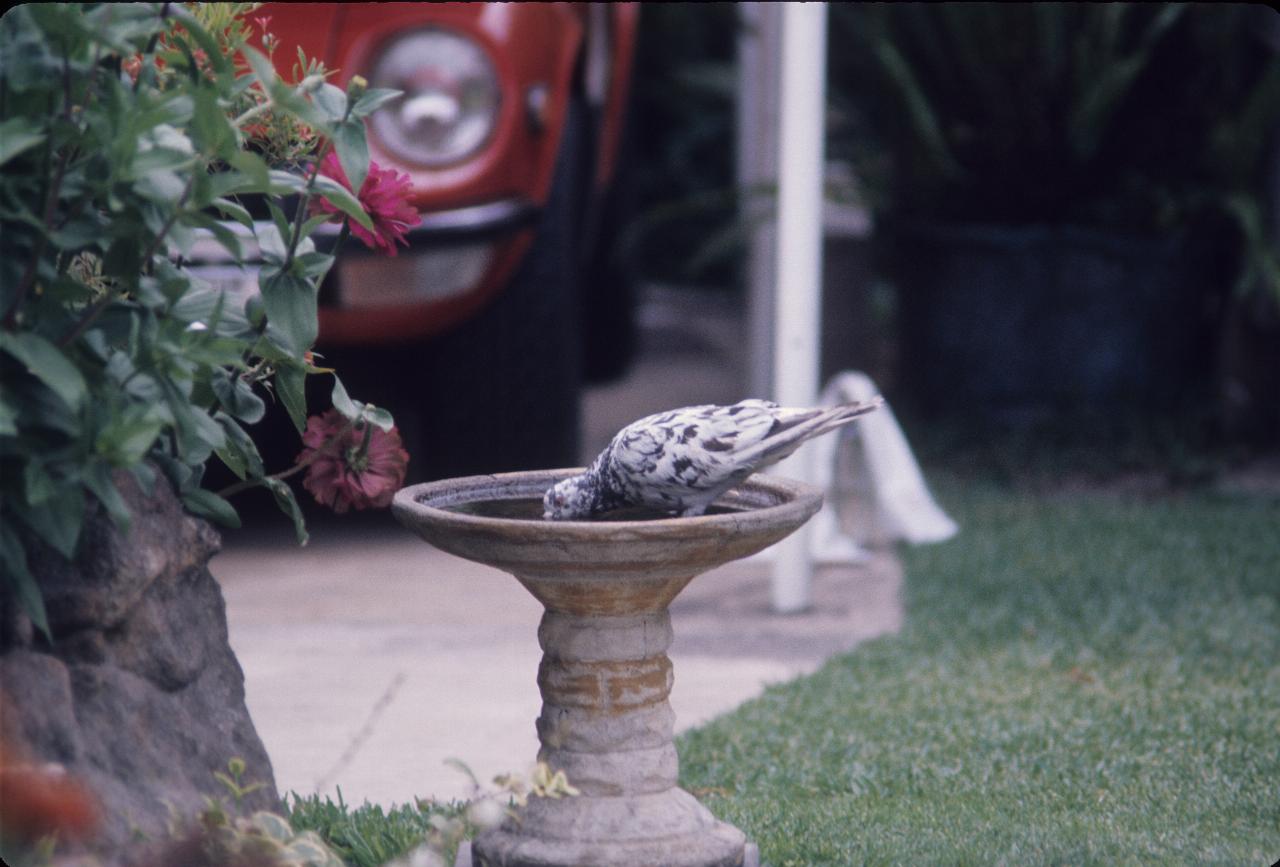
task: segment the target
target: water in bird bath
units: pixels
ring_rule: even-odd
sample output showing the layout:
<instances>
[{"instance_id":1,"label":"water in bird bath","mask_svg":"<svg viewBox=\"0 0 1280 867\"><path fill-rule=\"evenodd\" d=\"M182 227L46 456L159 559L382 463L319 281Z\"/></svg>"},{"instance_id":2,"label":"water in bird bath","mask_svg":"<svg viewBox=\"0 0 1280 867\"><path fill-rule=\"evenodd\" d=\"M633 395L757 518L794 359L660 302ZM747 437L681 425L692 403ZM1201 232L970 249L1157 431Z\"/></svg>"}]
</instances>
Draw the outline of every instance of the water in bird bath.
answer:
<instances>
[{"instance_id":1,"label":"water in bird bath","mask_svg":"<svg viewBox=\"0 0 1280 867\"><path fill-rule=\"evenodd\" d=\"M523 520L543 520L543 501L539 498L497 498L467 501L446 507L448 511L483 517ZM658 520L672 517L670 513L647 507L637 506L611 510L597 515L589 520L596 522L621 522ZM719 515L740 513L748 510L744 507L716 504L707 509L706 515Z\"/></svg>"}]
</instances>

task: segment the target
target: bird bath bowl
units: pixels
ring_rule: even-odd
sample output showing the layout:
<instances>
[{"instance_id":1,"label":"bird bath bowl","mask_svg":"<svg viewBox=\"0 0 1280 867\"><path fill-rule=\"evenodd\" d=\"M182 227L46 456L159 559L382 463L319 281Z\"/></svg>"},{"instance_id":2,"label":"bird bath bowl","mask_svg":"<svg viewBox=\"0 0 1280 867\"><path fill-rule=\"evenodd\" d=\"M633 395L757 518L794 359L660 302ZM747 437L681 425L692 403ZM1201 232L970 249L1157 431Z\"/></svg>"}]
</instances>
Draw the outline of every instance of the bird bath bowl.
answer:
<instances>
[{"instance_id":1,"label":"bird bath bowl","mask_svg":"<svg viewBox=\"0 0 1280 867\"><path fill-rule=\"evenodd\" d=\"M678 763L673 741L674 715L668 701L673 667L666 653L673 637L668 605L697 574L764 549L797 529L821 507L822 494L815 488L775 477L754 476L719 499L707 515L674 519L625 510L590 521L542 521L540 500L548 487L580 470L548 470L450 479L407 487L397 493L392 508L397 520L443 551L511 573L545 608L537 634L544 654L536 677L544 704L536 723L541 748L537 758L565 774L581 795L563 798L532 797L516 819L480 835L472 846L475 865L698 865L740 865L744 857L744 833L717 819L691 795L676 786Z\"/></svg>"}]
</instances>

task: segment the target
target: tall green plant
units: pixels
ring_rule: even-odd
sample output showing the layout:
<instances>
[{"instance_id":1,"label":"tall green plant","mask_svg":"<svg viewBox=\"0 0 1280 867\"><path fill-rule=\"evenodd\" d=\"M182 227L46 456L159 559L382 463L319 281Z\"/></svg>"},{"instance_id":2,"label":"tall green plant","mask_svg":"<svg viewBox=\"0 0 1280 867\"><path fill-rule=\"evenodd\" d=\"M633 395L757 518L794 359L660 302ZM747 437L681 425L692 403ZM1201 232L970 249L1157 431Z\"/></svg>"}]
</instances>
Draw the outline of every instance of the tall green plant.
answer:
<instances>
[{"instance_id":1,"label":"tall green plant","mask_svg":"<svg viewBox=\"0 0 1280 867\"><path fill-rule=\"evenodd\" d=\"M239 522L233 506L201 485L206 463L216 456L249 484L268 486L305 541L301 512L288 483L266 471L247 428L263 418L266 398L279 399L301 432L306 422L304 379L320 372L309 351L317 336L317 287L334 258L316 250L310 235L329 215L312 216L309 204L322 198L365 229L374 227L352 190L318 172L321 157L332 148L357 191L369 168L363 119L393 93L366 90L358 79L345 91L326 82L325 70L301 57L294 82L279 78L268 56L250 44L249 4L27 4L0 18L0 381L0 593L15 595L37 626L49 632L40 591L28 567L29 539L37 539L67 559L76 555L88 502L96 499L122 529L131 518L113 480L113 471L129 471L146 487L163 471L190 511L231 526ZM208 234L241 262L246 256L233 222L254 233L245 199L265 198L273 221L255 237L264 259L257 295L236 299L217 291L185 266L197 239ZM392 427L388 412L349 399L335 377L334 404L352 426ZM263 141L295 143L287 158L269 164Z\"/></svg>"},{"instance_id":2,"label":"tall green plant","mask_svg":"<svg viewBox=\"0 0 1280 867\"><path fill-rule=\"evenodd\" d=\"M832 6L832 94L836 112L831 154L860 162L883 211L904 217L980 223L1077 223L1153 231L1182 225L1211 209L1231 216L1251 246L1250 275L1265 278L1280 293L1280 270L1263 242L1261 188L1267 150L1280 116L1280 57L1254 36L1256 8L1232 4L1046 4L837 4ZM889 154L888 169L866 158L876 152Z\"/></svg>"}]
</instances>

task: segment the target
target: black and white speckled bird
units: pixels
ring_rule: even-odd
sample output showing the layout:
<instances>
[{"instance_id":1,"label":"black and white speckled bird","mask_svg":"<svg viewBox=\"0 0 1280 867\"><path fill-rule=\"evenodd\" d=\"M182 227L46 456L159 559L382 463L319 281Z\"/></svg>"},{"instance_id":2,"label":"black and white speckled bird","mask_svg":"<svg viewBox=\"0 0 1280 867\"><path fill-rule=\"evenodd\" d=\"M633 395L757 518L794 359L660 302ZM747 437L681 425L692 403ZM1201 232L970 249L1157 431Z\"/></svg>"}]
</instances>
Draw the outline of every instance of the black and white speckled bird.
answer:
<instances>
[{"instance_id":1,"label":"black and white speckled bird","mask_svg":"<svg viewBox=\"0 0 1280 867\"><path fill-rule=\"evenodd\" d=\"M719 496L754 473L789 456L807 440L840 427L879 407L883 401L879 397L867 402L817 408L787 408L766 400L748 399L730 406L700 405L649 415L621 429L585 472L557 483L544 494L544 519L581 520L621 507L645 506L682 516L701 516Z\"/></svg>"}]
</instances>

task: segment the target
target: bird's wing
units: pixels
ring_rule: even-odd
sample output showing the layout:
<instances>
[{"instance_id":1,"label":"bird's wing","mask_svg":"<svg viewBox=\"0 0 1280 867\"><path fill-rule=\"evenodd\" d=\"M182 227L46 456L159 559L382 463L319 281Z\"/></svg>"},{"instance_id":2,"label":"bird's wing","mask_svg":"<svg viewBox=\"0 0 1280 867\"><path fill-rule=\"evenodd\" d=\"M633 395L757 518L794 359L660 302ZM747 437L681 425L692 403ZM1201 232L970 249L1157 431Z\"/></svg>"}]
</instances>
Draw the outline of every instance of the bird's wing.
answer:
<instances>
[{"instance_id":1,"label":"bird's wing","mask_svg":"<svg viewBox=\"0 0 1280 867\"><path fill-rule=\"evenodd\" d=\"M741 463L737 456L765 440L779 423L779 406L765 401L749 400L730 406L703 405L654 415L641 420L623 429L614 440L612 458L625 484L632 485L629 496L657 505L681 504L703 493L720 491L750 474L752 468Z\"/></svg>"},{"instance_id":2,"label":"bird's wing","mask_svg":"<svg viewBox=\"0 0 1280 867\"><path fill-rule=\"evenodd\" d=\"M810 438L852 421L879 404L851 404L830 408L786 408L767 401L749 400L730 406L703 405L656 414L637 421L620 431L610 446L610 474L613 485L623 491L629 501L670 508L704 507L722 492L744 480L755 471L783 459Z\"/></svg>"}]
</instances>

